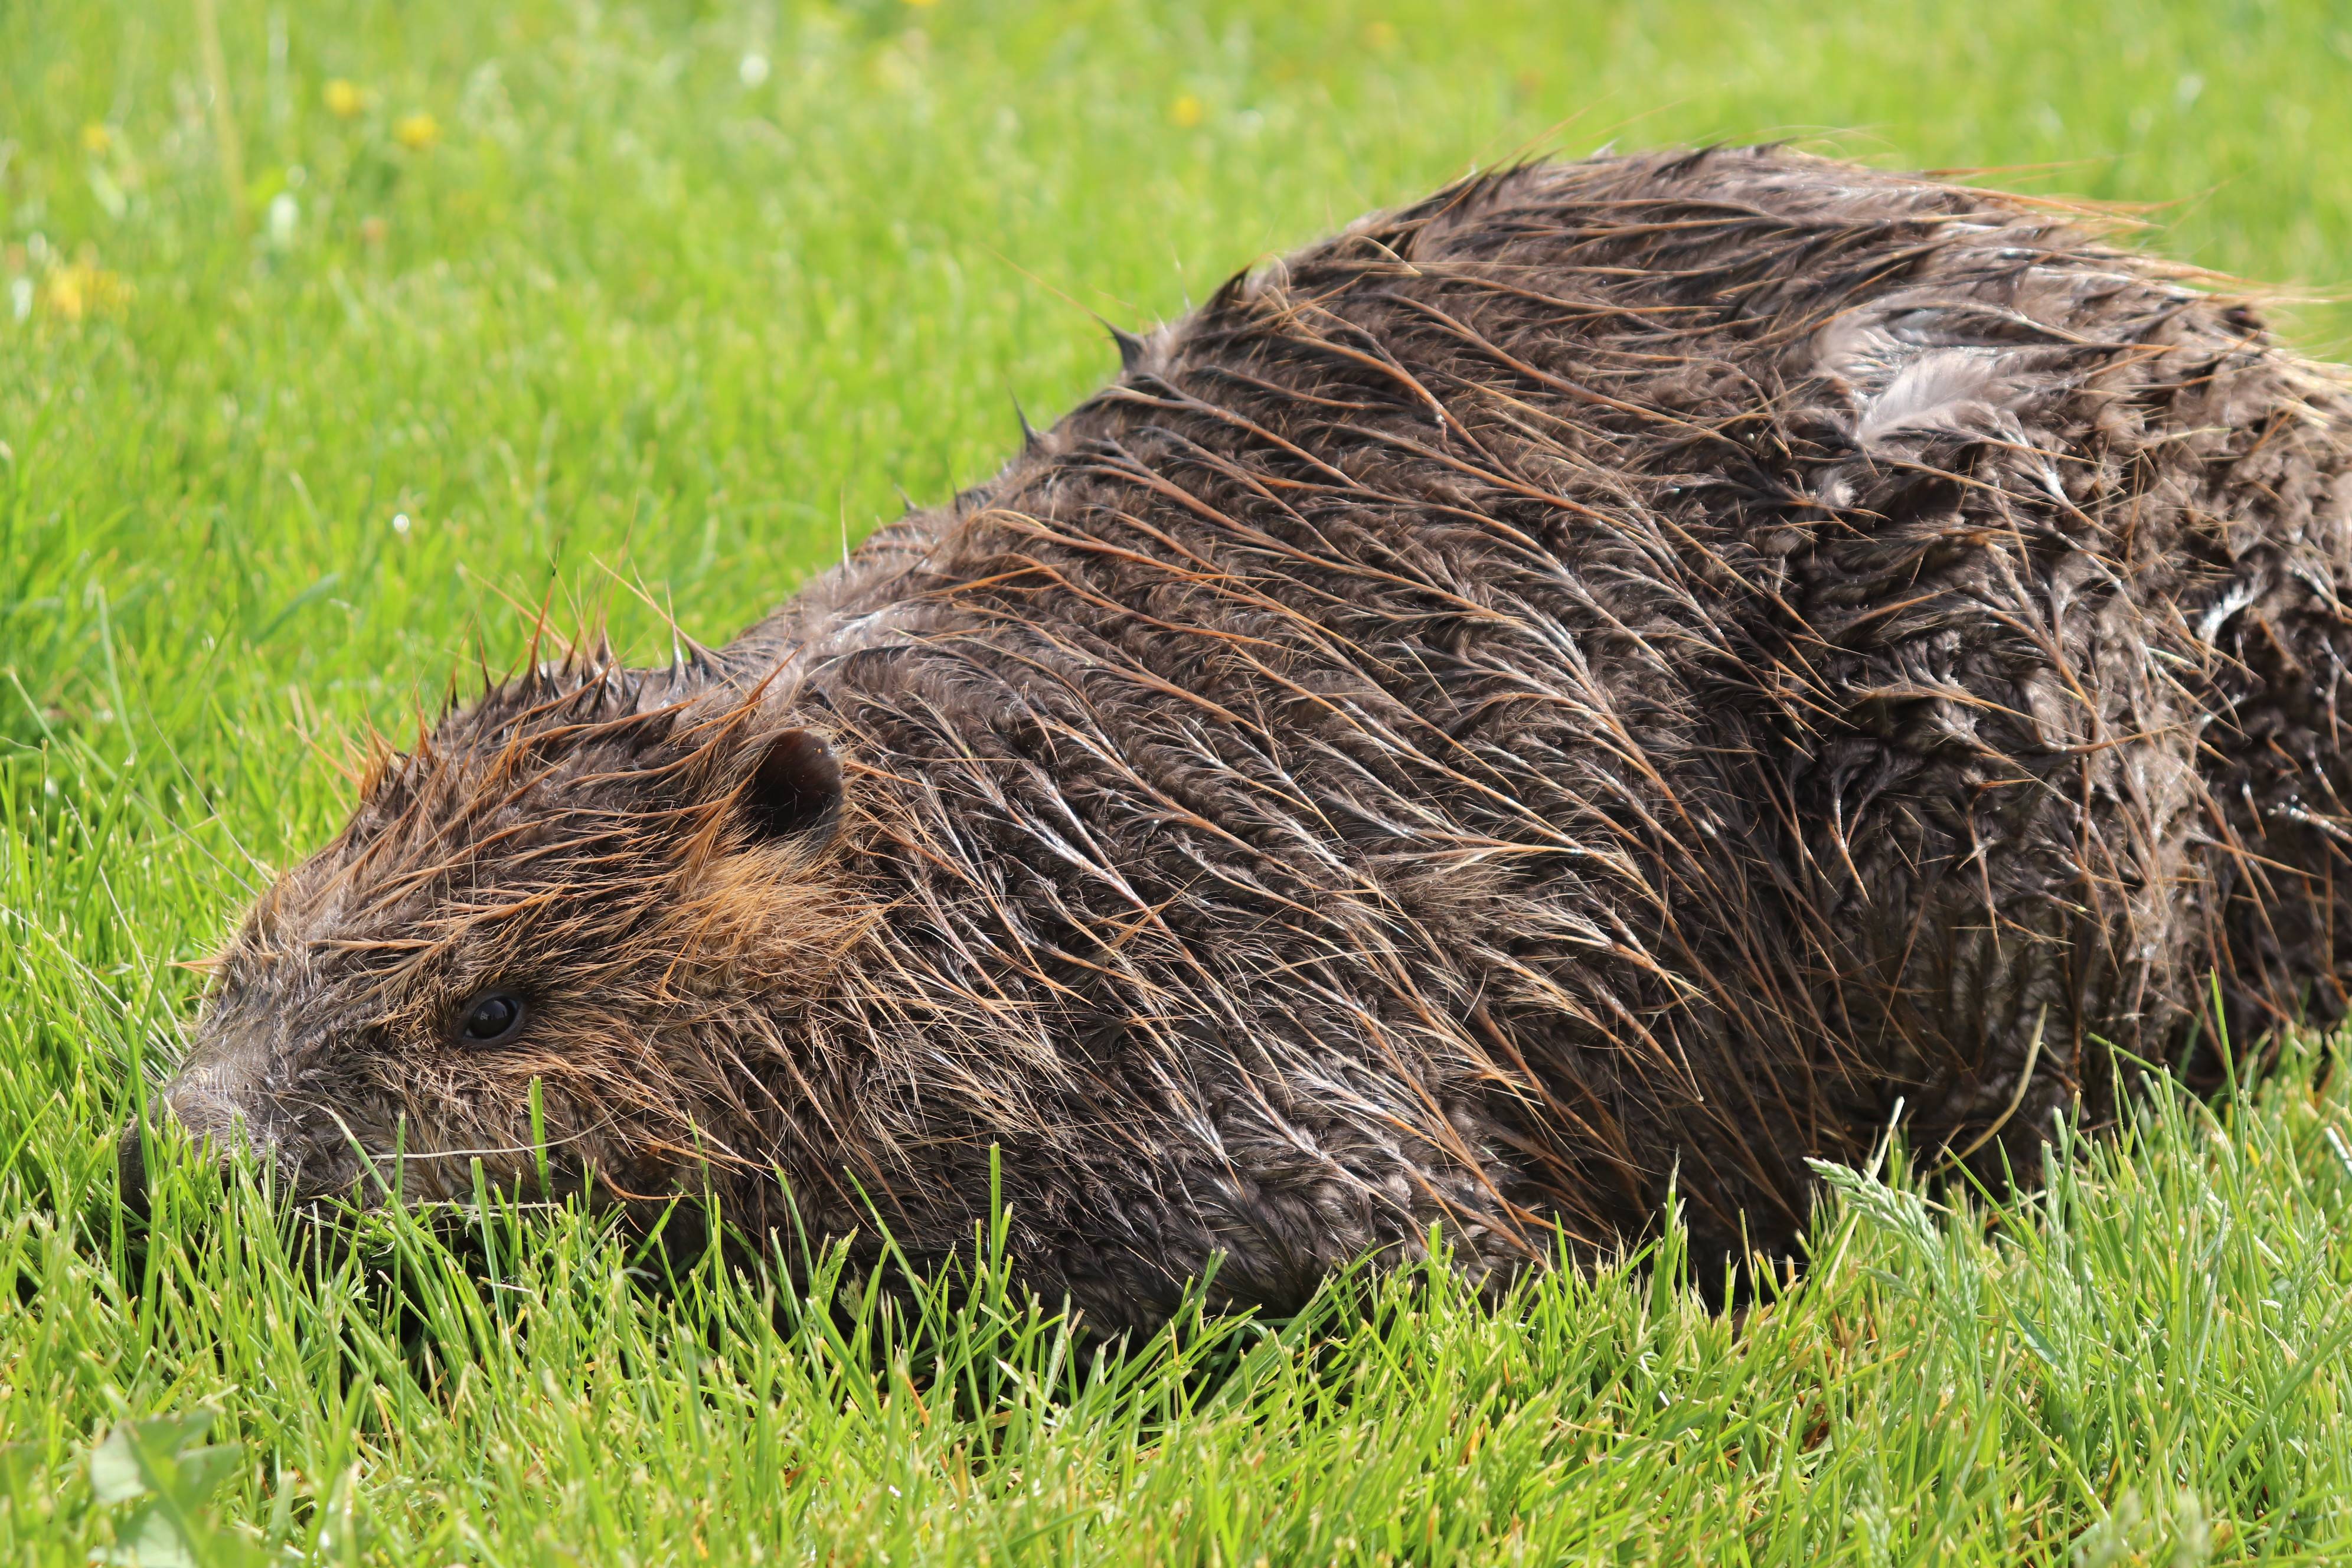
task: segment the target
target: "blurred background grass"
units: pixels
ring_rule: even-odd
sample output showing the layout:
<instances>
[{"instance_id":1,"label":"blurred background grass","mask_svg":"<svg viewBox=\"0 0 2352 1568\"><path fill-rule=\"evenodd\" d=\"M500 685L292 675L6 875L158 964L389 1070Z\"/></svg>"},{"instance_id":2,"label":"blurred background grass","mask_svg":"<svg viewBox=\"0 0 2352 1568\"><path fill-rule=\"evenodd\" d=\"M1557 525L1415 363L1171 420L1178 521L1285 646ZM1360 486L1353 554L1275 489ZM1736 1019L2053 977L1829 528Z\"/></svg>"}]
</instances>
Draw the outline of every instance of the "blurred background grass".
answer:
<instances>
[{"instance_id":1,"label":"blurred background grass","mask_svg":"<svg viewBox=\"0 0 2352 1568\"><path fill-rule=\"evenodd\" d=\"M0 1540L79 1563L116 1528L74 1483L73 1454L119 1415L205 1405L278 1464L362 1478L289 1507L340 1554L330 1494L422 1551L562 1562L567 1535L677 1494L667 1550L709 1549L690 1477L646 1489L645 1454L677 1462L708 1369L677 1346L624 1356L637 1306L540 1311L571 1349L498 1362L495 1313L434 1343L511 1403L394 1436L345 1405L335 1337L414 1331L194 1231L139 1261L113 1228L108 1142L138 1063L168 1054L195 981L171 964L206 952L267 865L317 841L349 806L333 759L362 723L401 732L482 640L503 665L528 635L510 604L608 605L625 642L653 651L658 619L614 580L638 582L705 640L724 639L883 516L986 475L1015 442L1014 400L1042 423L1102 381L1116 361L1096 316L1129 327L1177 313L1237 268L1488 162L1605 145L1783 138L1895 166L1988 168L1995 183L2147 206L2151 246L2321 298L2352 277L2352 11L2316 2L1584 4L704 3L21 0L0 8L0 1479L50 1476L0 1512ZM2292 1098L2263 1131L2272 1163L2216 1198L2193 1125L2082 1199L2109 1252L2032 1262L2028 1293L2064 1295L2081 1345L1985 1305L1976 1241L1924 1260L1884 1239L1859 1296L1822 1298L1772 1352L1821 1370L1748 1390L1737 1339L1634 1279L1546 1296L1547 1322L1601 1324L1513 1386L1583 1379L1597 1404L1511 1417L1525 1440L1443 1474L1545 1489L1606 1474L1580 1542L1717 1541L1755 1561L1927 1561L1959 1550L2054 1561L2095 1520L2123 1562L2146 1541L2304 1553L2344 1536L2342 1389L2309 1358L2342 1352L2338 1100ZM848 1421L833 1535L761 1513L778 1550L1055 1555L1340 1554L1318 1508L1364 1510L1357 1557L1442 1558L1412 1481L1361 1490L1367 1466L1414 1457L1368 1395L1362 1421L1308 1457L1244 1397L1234 1430L1153 1474L1164 1537L1119 1523L1144 1439L1043 1447L1085 1525L956 1515L963 1427ZM627 1363L591 1432L539 1380ZM1530 1551L1509 1508L1458 1500L1470 1556ZM2318 301L2288 312L2298 342L2333 353L2352 312ZM299 1490L257 1470L223 1494L257 1520ZM733 1508L816 1508L730 1470ZM2193 1482L2241 1521L2219 1536L2170 1488ZM1456 1302L1459 1331L1508 1360L1511 1333ZM1634 1386L1591 1368L1617 1354L1681 1372ZM2202 1325L2241 1335L2231 1354L2168 1359ZM532 1467L530 1443L574 1444L563 1488ZM746 1432L811 1416L745 1395ZM2164 1247L2218 1226L2200 1277ZM238 1291L260 1292L277 1326L236 1316ZM2237 1410L2219 1437L2189 1411ZM1906 1508L1961 1521L1913 1531Z\"/></svg>"}]
</instances>

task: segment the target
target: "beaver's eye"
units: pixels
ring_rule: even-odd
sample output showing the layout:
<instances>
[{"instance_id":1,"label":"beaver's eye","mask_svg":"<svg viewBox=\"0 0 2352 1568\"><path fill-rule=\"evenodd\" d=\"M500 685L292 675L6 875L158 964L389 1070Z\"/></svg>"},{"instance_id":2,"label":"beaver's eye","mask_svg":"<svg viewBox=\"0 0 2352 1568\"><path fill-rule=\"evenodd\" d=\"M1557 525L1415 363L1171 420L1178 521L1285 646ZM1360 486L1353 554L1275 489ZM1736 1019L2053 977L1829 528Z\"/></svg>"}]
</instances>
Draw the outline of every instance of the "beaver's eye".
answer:
<instances>
[{"instance_id":1,"label":"beaver's eye","mask_svg":"<svg viewBox=\"0 0 2352 1568\"><path fill-rule=\"evenodd\" d=\"M462 1037L470 1044L491 1045L504 1042L519 1032L528 1011L522 999L512 992L501 989L488 991L476 997L466 1008L460 1027Z\"/></svg>"}]
</instances>

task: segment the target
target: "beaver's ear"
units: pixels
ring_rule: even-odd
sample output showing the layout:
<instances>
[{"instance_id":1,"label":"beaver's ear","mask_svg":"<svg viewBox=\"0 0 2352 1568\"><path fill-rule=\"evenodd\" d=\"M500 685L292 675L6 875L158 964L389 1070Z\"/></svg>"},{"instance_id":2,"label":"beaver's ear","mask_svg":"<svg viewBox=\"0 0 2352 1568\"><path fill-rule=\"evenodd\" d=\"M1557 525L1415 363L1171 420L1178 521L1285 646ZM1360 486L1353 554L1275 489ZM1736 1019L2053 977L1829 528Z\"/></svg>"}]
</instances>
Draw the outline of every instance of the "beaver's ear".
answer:
<instances>
[{"instance_id":1,"label":"beaver's ear","mask_svg":"<svg viewBox=\"0 0 2352 1568\"><path fill-rule=\"evenodd\" d=\"M842 798L843 774L838 758L824 738L806 729L788 730L767 742L739 796L747 821L756 837L770 839L801 835L832 824Z\"/></svg>"}]
</instances>

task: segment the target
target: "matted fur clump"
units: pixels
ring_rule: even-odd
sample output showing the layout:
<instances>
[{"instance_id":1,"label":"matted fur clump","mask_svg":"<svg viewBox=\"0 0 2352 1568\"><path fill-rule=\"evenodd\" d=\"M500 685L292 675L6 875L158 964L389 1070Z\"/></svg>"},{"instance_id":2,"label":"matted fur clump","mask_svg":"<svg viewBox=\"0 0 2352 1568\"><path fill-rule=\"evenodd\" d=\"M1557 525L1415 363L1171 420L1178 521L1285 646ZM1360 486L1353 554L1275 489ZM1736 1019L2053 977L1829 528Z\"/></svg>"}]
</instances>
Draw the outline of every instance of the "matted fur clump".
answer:
<instances>
[{"instance_id":1,"label":"matted fur clump","mask_svg":"<svg viewBox=\"0 0 2352 1568\"><path fill-rule=\"evenodd\" d=\"M1764 149L1547 163L1475 178L1230 283L1195 314L1124 348L1121 376L951 506L909 515L725 649L644 671L578 656L491 692L372 777L347 831L266 896L226 955L170 1105L194 1130L249 1140L299 1191L463 1194L477 1156L496 1183L532 1189L542 1133L555 1184L648 1204L713 1181L731 1220L755 1230L799 1215L874 1254L876 1214L919 1264L969 1244L998 1149L1016 1260L1107 1329L1156 1321L1213 1259L1218 1300L1286 1309L1360 1254L1412 1255L1441 1221L1464 1267L1500 1278L1553 1246L1605 1250L1653 1226L1674 1182L1702 1247L1786 1247L1808 1212L1807 1157L1857 1159L1904 1103L1914 1149L2030 1170L2058 1108L2110 1109L2118 1053L2182 1062L2218 990L2234 1034L2343 1012L2348 457L2352 407L2337 377L2279 352L2249 309L2049 205Z\"/></svg>"}]
</instances>

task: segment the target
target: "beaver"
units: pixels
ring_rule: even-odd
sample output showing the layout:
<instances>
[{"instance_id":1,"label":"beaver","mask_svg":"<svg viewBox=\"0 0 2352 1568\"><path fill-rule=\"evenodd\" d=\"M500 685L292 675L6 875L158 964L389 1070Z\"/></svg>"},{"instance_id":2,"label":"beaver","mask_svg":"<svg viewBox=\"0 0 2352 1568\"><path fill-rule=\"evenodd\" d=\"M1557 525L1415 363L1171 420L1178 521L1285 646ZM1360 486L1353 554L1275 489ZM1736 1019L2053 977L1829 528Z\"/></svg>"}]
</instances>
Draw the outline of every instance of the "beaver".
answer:
<instances>
[{"instance_id":1,"label":"beaver","mask_svg":"<svg viewBox=\"0 0 2352 1568\"><path fill-rule=\"evenodd\" d=\"M2122 1059L2192 1065L2200 1041L2345 1012L2346 691L2352 406L2339 375L2286 353L2220 279L2137 253L2087 211L1766 147L1532 162L1480 174L1232 279L1190 316L1119 345L1119 375L974 489L895 522L731 643L630 668L596 643L539 658L369 771L347 828L266 893L224 952L165 1108L193 1132L254 1150L294 1193L417 1203L493 1184L646 1209L698 1192L750 1236L794 1223L878 1258L886 1232L916 1265L957 1256L1000 1183L1014 1267L1109 1331L1160 1322L1204 1274L1213 1305L1290 1310L1351 1260L1422 1257L1433 1234L1479 1279L1633 1243L1677 1193L1696 1251L1787 1251L1808 1220L1811 1161L1865 1156L1898 1118L1913 1149L1992 1175L2025 1165L2061 1114L2113 1115Z\"/></svg>"}]
</instances>

